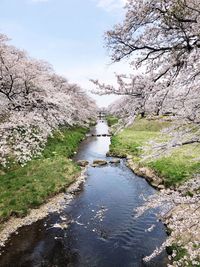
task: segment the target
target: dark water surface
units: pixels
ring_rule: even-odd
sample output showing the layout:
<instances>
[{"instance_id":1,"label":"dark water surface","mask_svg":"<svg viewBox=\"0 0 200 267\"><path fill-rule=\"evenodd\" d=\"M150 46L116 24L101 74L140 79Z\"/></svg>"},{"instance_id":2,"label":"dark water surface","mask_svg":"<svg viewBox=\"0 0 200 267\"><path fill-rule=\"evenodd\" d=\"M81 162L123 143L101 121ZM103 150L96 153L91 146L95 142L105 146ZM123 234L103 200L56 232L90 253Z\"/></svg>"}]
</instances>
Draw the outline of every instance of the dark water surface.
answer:
<instances>
[{"instance_id":1,"label":"dark water surface","mask_svg":"<svg viewBox=\"0 0 200 267\"><path fill-rule=\"evenodd\" d=\"M90 166L87 171L87 179L82 190L69 205L68 204L63 212L50 215L49 217L30 226L23 227L19 230L17 235L13 235L11 239L8 243L5 250L0 257L0 267L34 267L117 267L151 267L155 266L159 267L163 267L167 266L167 256L165 252L148 263L143 263L142 258L146 255L148 255L166 239L166 235L164 226L157 219L153 211L149 211L139 218L134 218L135 212L135 208L143 204L143 200L142 195L147 196L152 194L156 191L144 180L135 175L125 166L125 162L122 159L120 164L108 164L107 166L94 168ZM88 137L81 145L75 159L85 159L91 162L95 159L111 159L106 157L106 153L109 149L110 137ZM93 130L93 133L102 134L108 133L107 123L100 120L97 125ZM70 222L68 228L64 229L57 227L59 224L64 225L65 221ZM153 224L157 225L151 233L146 230Z\"/></svg>"}]
</instances>

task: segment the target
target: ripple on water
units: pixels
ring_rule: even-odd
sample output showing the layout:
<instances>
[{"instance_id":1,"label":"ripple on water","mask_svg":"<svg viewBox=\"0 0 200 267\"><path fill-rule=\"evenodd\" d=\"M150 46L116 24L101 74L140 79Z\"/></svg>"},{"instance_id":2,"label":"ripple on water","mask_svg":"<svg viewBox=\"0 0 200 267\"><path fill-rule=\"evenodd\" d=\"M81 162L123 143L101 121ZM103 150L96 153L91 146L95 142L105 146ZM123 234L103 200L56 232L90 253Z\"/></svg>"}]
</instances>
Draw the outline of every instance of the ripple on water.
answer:
<instances>
[{"instance_id":1,"label":"ripple on water","mask_svg":"<svg viewBox=\"0 0 200 267\"><path fill-rule=\"evenodd\" d=\"M66 206L65 210L60 214L55 214L40 222L24 228L19 231L19 235L12 238L5 252L0 259L0 267L34 267L39 266L48 267L52 266L65 267L155 267L167 267L165 252L146 265L142 260L143 257L149 254L166 239L166 234L163 226L156 218L153 212L148 212L136 219L134 216L136 208L144 202L142 195L147 196L152 194L156 191L149 186L145 180L140 178L135 175L125 166L125 162L122 159L120 164L113 165L109 164L100 168L93 168L89 167L87 173L88 177L81 193L77 195L75 199L71 204ZM76 154L75 159L85 159L91 162L96 158L106 159L106 153L109 149L110 137L88 137L81 145L79 152ZM108 128L105 122L100 122L92 132L103 134L108 133ZM55 228L51 225L61 225L63 221L62 218L66 218L71 222L67 228ZM147 231L154 223L156 226L151 232Z\"/></svg>"}]
</instances>

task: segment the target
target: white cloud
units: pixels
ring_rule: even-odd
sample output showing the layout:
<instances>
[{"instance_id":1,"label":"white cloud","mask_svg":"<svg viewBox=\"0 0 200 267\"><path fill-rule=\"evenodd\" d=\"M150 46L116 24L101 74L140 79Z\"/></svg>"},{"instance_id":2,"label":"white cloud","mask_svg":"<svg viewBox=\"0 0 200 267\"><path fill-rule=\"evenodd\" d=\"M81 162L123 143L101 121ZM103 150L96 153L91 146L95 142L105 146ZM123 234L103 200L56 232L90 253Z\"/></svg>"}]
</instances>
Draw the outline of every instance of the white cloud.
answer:
<instances>
[{"instance_id":1,"label":"white cloud","mask_svg":"<svg viewBox=\"0 0 200 267\"><path fill-rule=\"evenodd\" d=\"M106 10L107 11L113 11L115 9L121 8L126 4L127 0L97 0L97 6Z\"/></svg>"}]
</instances>

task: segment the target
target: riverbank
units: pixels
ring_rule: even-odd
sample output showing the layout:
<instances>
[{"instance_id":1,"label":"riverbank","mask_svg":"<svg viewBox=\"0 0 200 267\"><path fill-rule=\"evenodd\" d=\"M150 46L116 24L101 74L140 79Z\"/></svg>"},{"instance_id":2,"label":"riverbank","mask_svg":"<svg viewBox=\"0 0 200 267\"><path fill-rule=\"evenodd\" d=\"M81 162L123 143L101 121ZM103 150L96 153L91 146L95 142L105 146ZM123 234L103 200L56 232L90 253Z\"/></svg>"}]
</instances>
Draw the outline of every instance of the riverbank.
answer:
<instances>
[{"instance_id":1,"label":"riverbank","mask_svg":"<svg viewBox=\"0 0 200 267\"><path fill-rule=\"evenodd\" d=\"M0 174L0 219L1 225L11 217L22 217L27 215L30 211L30 209L34 209L41 205L60 192L64 192L69 185L70 185L80 176L81 168L74 163L71 158L77 149L80 142L84 139L85 135L89 129L78 127L72 128L62 128L54 133L52 137L49 137L45 148L40 156L30 161L23 167L17 164L13 165L6 169L1 169Z\"/></svg>"},{"instance_id":2,"label":"riverbank","mask_svg":"<svg viewBox=\"0 0 200 267\"><path fill-rule=\"evenodd\" d=\"M200 260L199 258L200 248L199 244L200 240L200 232L199 228L200 218L200 203L199 198L200 194L199 189L200 184L199 180L200 166L199 156L200 150L200 143L186 140L197 140L192 138L197 130L195 125L189 124L185 124L181 125L175 121L168 118L158 118L140 119L138 118L131 127L125 129L111 138L110 154L113 155L127 158L127 163L134 173L145 178L151 185L160 190L160 193L156 195L155 199L147 201L146 207L140 207L143 212L148 208L162 206L166 209L160 217L163 222L167 227L170 235L163 248L168 247L169 257L173 262L171 266L193 266L200 266ZM158 251L154 251L153 256L157 255Z\"/></svg>"},{"instance_id":3,"label":"riverbank","mask_svg":"<svg viewBox=\"0 0 200 267\"><path fill-rule=\"evenodd\" d=\"M43 219L52 213L56 212L58 213L62 211L74 198L76 193L80 191L81 189L81 185L84 183L85 179L85 172L86 168L81 170L81 174L77 177L75 182L74 182L66 188L65 187L66 192L64 193L59 193L52 197L46 200L48 202L44 204L37 208L31 209L28 215L24 217L20 218L12 217L7 221L2 224L1 223L0 240L0 248L4 247L6 242L13 233L17 233L17 230L22 227L25 226L33 224L33 223Z\"/></svg>"},{"instance_id":4,"label":"riverbank","mask_svg":"<svg viewBox=\"0 0 200 267\"><path fill-rule=\"evenodd\" d=\"M186 138L180 136L178 141L176 141L178 133L175 129L181 127L177 122L166 117L167 118L155 118L143 119L137 118L132 126L125 129L116 135L112 137L110 149L110 154L116 156L125 157L129 156L132 160L132 164L129 160L129 164L135 173L148 179L153 185L155 187L162 184L166 187L171 187L175 188L183 182L188 180L196 174L200 172L200 163L199 159L200 149L200 144L196 142L181 145L181 138ZM181 126L186 130L191 128L193 135L196 127L191 124Z\"/></svg>"}]
</instances>

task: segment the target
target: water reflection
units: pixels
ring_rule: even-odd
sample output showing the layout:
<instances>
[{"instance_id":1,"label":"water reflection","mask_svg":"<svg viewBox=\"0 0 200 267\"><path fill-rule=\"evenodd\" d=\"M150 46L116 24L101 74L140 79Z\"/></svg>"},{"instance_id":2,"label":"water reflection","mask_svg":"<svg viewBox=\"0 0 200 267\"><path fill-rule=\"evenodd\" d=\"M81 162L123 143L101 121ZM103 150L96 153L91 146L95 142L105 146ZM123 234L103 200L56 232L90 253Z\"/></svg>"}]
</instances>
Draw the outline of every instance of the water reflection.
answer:
<instances>
[{"instance_id":1,"label":"water reflection","mask_svg":"<svg viewBox=\"0 0 200 267\"><path fill-rule=\"evenodd\" d=\"M145 255L149 255L152 251L164 241L166 237L164 226L158 221L151 210L138 219L134 218L134 209L143 203L142 195L148 196L154 193L154 189L150 187L146 181L136 176L125 166L125 162L122 159L120 164L109 164L103 167L95 168L89 167L87 171L87 180L83 187L82 193L78 194L71 204L66 206L65 210L59 214L54 214L43 220L28 227L24 227L20 230L18 235L13 236L6 249L0 258L0 266L19 267L39 266L50 267L56 266L89 267L135 267L154 266L163 267L167 266L167 258L165 253L163 253L152 261L148 263L144 263L142 259ZM81 159L85 159L91 162L95 159L106 159L106 153L109 149L110 137L97 137L89 137L82 143L79 151L75 157L76 160ZM104 134L108 133L108 128L106 122L100 121L91 133L96 134ZM144 231L154 224L156 225L152 232ZM66 222L70 222L68 227L66 227Z\"/></svg>"}]
</instances>

